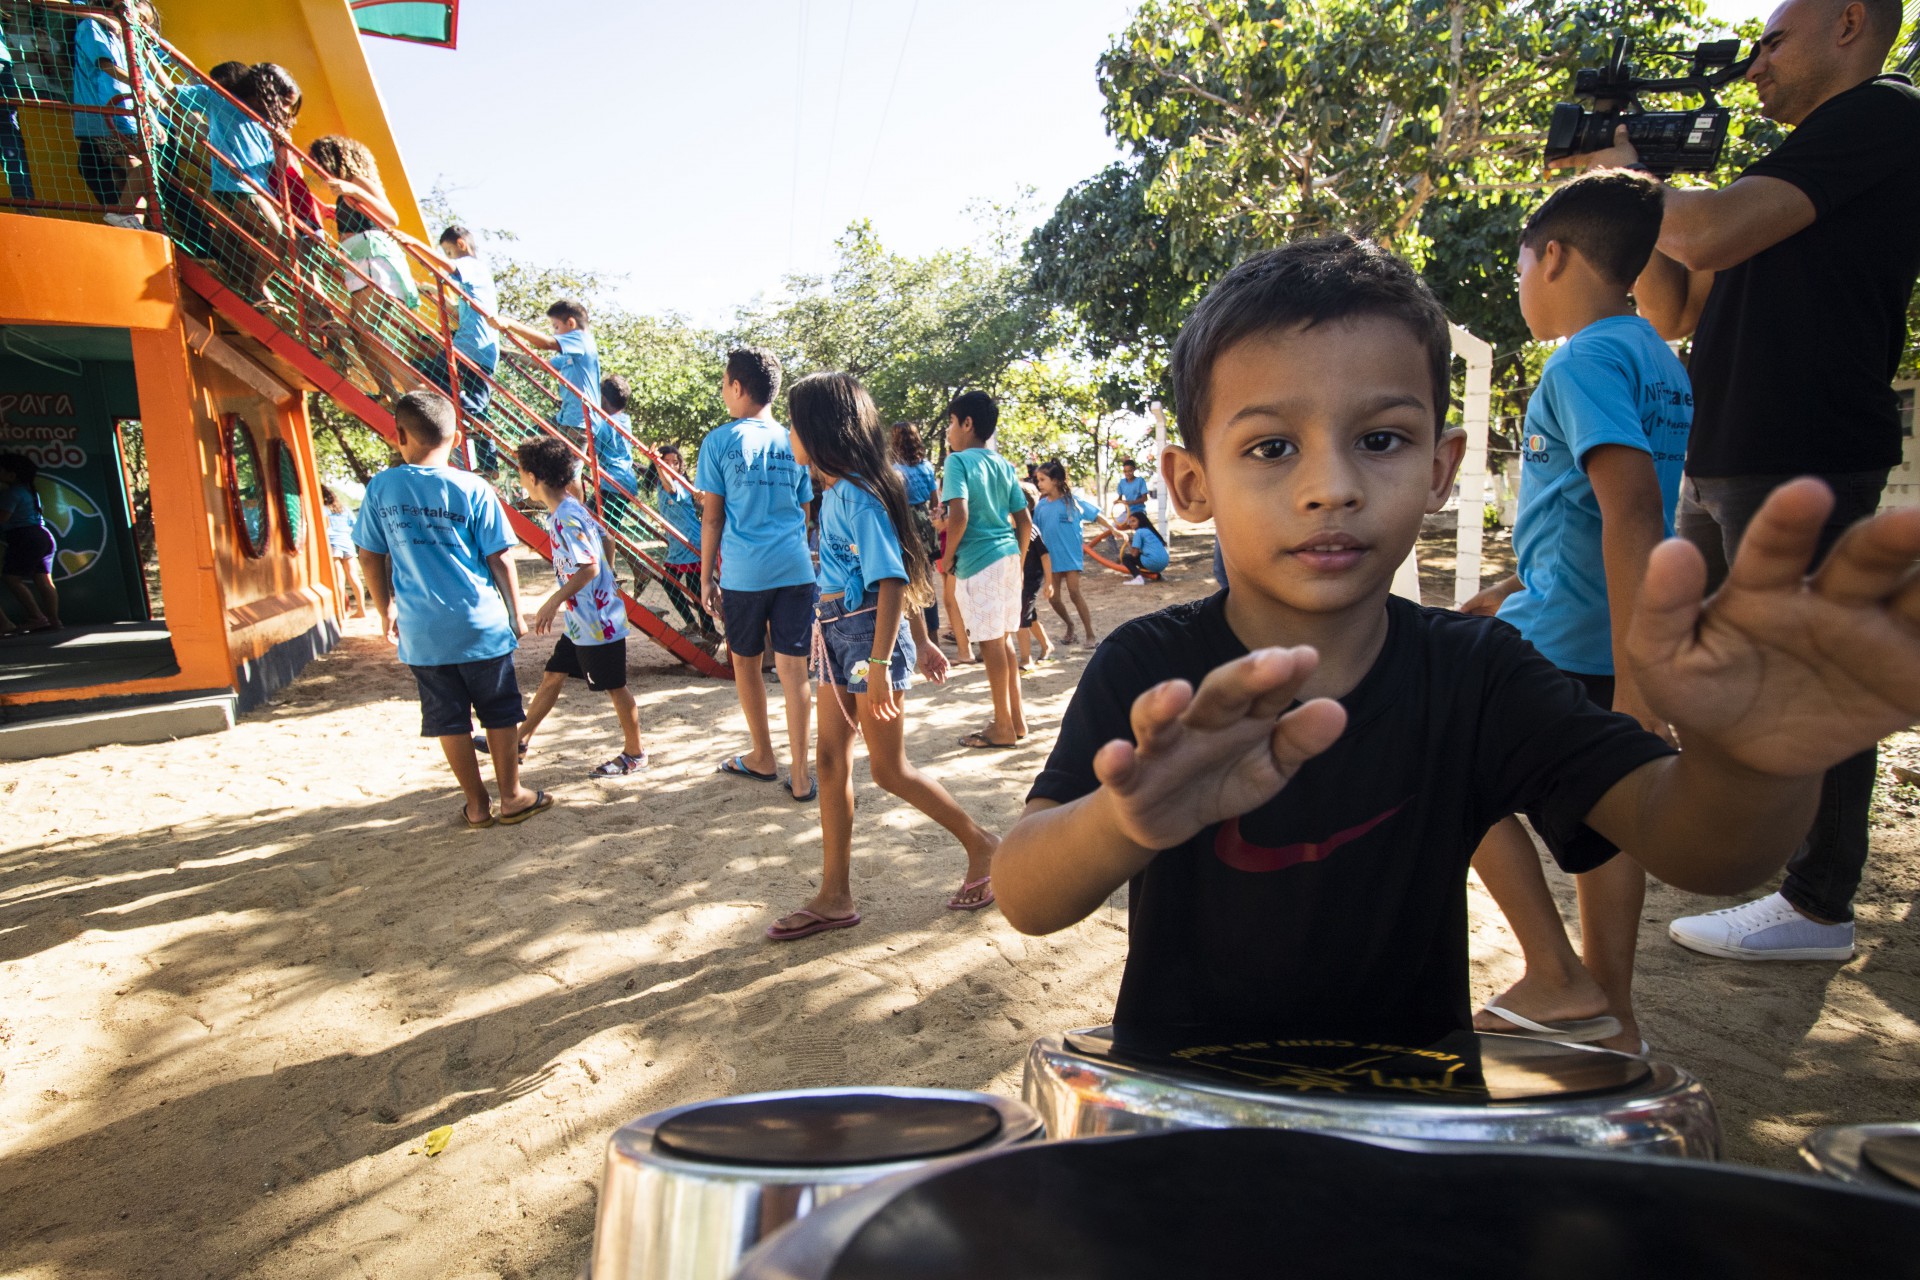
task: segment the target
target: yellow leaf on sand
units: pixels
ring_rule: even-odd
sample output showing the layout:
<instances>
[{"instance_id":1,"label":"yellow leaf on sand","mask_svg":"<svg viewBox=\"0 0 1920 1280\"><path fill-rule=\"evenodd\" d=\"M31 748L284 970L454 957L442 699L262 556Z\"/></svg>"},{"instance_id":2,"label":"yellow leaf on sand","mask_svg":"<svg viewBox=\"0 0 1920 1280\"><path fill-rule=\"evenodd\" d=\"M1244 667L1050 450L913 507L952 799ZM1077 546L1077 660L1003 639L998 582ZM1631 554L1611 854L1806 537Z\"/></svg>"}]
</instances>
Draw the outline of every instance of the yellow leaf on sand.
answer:
<instances>
[{"instance_id":1,"label":"yellow leaf on sand","mask_svg":"<svg viewBox=\"0 0 1920 1280\"><path fill-rule=\"evenodd\" d=\"M453 1126L447 1125L434 1129L427 1134L424 1142L425 1152L428 1157L434 1157L441 1153L447 1147L453 1132Z\"/></svg>"}]
</instances>

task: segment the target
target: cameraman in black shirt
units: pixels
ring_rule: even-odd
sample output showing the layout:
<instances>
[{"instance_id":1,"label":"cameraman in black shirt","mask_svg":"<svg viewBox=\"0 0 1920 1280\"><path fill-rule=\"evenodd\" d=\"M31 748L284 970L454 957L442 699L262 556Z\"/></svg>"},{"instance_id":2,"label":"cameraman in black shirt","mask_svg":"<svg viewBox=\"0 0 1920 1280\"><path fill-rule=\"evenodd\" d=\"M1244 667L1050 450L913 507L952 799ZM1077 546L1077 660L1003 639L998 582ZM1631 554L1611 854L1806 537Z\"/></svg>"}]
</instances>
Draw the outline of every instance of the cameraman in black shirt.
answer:
<instances>
[{"instance_id":1,"label":"cameraman in black shirt","mask_svg":"<svg viewBox=\"0 0 1920 1280\"><path fill-rule=\"evenodd\" d=\"M1890 468L1901 463L1900 426L1891 382L1906 342L1906 307L1920 269L1920 94L1904 76L1881 74L1902 22L1899 0L1790 0L1772 13L1750 71L1764 116L1795 128L1783 143L1722 190L1668 190L1658 250L1635 288L1640 311L1669 341L1692 334L1693 430L1677 525L1708 559L1711 588L1722 581L1749 520L1771 490L1795 475L1816 474L1834 490L1836 504L1819 546L1821 557L1845 528L1875 511ZM1735 908L1673 921L1669 934L1682 945L1712 955L1744 959L1849 959L1854 941L1852 901L1868 854L1868 815L1876 761L1871 749L1827 773L1818 815L1779 892ZM1639 159L1621 129L1612 148L1579 158L1581 163L1633 167Z\"/></svg>"}]
</instances>

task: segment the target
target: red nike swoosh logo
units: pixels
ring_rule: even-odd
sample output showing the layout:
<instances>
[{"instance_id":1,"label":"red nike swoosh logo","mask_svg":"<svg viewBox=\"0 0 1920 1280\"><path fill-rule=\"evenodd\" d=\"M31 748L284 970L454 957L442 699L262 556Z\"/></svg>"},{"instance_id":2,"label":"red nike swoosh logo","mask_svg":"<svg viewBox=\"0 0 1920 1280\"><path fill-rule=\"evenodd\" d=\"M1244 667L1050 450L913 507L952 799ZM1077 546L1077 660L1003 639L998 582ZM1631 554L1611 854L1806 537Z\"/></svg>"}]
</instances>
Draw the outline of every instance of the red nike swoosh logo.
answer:
<instances>
[{"instance_id":1,"label":"red nike swoosh logo","mask_svg":"<svg viewBox=\"0 0 1920 1280\"><path fill-rule=\"evenodd\" d=\"M1244 872L1271 872L1300 864L1324 860L1342 846L1366 834L1398 813L1409 802L1404 802L1360 824L1335 833L1320 841L1297 843L1274 847L1252 843L1242 836L1238 817L1222 825L1216 837L1214 850L1217 857L1228 866Z\"/></svg>"}]
</instances>

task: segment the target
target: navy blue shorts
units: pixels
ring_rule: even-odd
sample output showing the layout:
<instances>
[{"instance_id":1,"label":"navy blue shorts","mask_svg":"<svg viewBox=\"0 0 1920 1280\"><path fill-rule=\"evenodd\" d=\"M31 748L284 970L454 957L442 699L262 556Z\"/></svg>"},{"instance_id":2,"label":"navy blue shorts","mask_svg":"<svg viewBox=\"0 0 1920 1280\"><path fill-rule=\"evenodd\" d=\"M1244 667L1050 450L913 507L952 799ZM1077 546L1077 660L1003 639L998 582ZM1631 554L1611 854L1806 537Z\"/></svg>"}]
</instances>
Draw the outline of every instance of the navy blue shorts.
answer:
<instances>
[{"instance_id":1,"label":"navy blue shorts","mask_svg":"<svg viewBox=\"0 0 1920 1280\"><path fill-rule=\"evenodd\" d=\"M817 608L823 638L826 670L812 673L825 683L844 687L854 694L867 692L870 679L879 676L878 670L870 670L868 675L856 677L851 674L856 664L871 661L877 629L877 612L872 605L853 613L845 612L843 598L821 602ZM903 690L909 687L916 653L909 622L902 616L888 662L888 675L893 689Z\"/></svg>"},{"instance_id":2,"label":"navy blue shorts","mask_svg":"<svg viewBox=\"0 0 1920 1280\"><path fill-rule=\"evenodd\" d=\"M764 651L767 629L771 627L773 648L776 655L805 658L811 655L811 636L817 587L813 582L759 591L740 591L721 588L725 636L730 653L743 657L757 657Z\"/></svg>"},{"instance_id":3,"label":"navy blue shorts","mask_svg":"<svg viewBox=\"0 0 1920 1280\"><path fill-rule=\"evenodd\" d=\"M514 668L512 651L497 657L456 664L409 667L415 676L421 700L423 737L468 736L473 726L470 710L484 730L517 726L526 718Z\"/></svg>"}]
</instances>

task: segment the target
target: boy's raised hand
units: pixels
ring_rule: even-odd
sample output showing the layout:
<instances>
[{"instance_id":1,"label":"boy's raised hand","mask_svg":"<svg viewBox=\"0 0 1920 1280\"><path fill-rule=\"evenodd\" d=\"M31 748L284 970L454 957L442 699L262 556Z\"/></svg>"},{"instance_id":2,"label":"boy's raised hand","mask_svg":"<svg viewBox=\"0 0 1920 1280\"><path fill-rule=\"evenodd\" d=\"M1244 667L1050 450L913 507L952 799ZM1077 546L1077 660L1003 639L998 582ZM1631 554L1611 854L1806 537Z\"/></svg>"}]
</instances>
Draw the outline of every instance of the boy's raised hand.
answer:
<instances>
[{"instance_id":1,"label":"boy's raised hand","mask_svg":"<svg viewBox=\"0 0 1920 1280\"><path fill-rule=\"evenodd\" d=\"M1776 489L1749 524L1725 586L1704 603L1705 564L1694 547L1674 539L1655 549L1632 620L1626 646L1641 692L1653 709L1675 725L1684 746L1704 744L1756 773L1787 777L1814 776L1920 718L1920 510L1893 511L1863 522L1845 533L1815 575L1806 576L1822 525L1832 508L1832 493L1818 480L1803 478Z\"/></svg>"},{"instance_id":2,"label":"boy's raised hand","mask_svg":"<svg viewBox=\"0 0 1920 1280\"><path fill-rule=\"evenodd\" d=\"M1211 671L1196 691L1185 681L1169 681L1146 691L1134 702L1131 717L1136 742L1110 741L1094 756L1094 769L1109 798L1112 815L1126 837L1144 849L1163 850L1184 842L1206 827L1252 811L1275 796L1305 761L1327 749L1345 728L1346 714L1337 702L1320 698L1285 711L1319 660L1312 647L1260 650Z\"/></svg>"}]
</instances>

